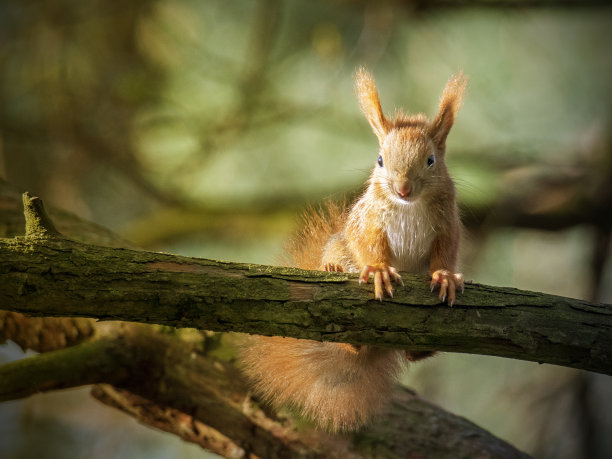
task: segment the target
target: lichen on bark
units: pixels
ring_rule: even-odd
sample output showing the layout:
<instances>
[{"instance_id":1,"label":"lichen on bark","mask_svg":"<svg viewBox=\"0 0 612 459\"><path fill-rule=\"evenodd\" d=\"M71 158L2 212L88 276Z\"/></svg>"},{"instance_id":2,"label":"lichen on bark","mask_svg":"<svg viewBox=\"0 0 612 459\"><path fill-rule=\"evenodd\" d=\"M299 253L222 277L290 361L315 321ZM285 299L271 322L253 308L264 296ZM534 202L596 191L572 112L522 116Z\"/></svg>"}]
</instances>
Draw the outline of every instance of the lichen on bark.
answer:
<instances>
[{"instance_id":1,"label":"lichen on bark","mask_svg":"<svg viewBox=\"0 0 612 459\"><path fill-rule=\"evenodd\" d=\"M30 238L60 237L61 235L50 218L48 216L41 199L37 197L31 197L27 191L23 195L23 199L25 222L25 237Z\"/></svg>"}]
</instances>

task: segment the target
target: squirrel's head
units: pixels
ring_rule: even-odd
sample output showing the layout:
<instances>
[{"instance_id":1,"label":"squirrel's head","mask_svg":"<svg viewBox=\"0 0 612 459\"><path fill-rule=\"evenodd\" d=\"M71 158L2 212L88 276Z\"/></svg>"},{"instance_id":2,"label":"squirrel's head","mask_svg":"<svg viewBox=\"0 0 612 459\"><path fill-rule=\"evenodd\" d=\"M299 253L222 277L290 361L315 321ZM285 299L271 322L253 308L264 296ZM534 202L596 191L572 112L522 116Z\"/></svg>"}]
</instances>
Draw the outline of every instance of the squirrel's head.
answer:
<instances>
[{"instance_id":1,"label":"squirrel's head","mask_svg":"<svg viewBox=\"0 0 612 459\"><path fill-rule=\"evenodd\" d=\"M408 116L400 112L392 119L387 118L383 113L373 77L366 69L361 68L356 72L355 87L361 108L379 141L379 153L372 177L373 183L381 188L381 191L394 201L405 204L413 201L428 191L444 185L449 179L444 161L446 140L460 106L467 82L462 73L450 78L442 94L437 116L431 121L421 114Z\"/></svg>"}]
</instances>

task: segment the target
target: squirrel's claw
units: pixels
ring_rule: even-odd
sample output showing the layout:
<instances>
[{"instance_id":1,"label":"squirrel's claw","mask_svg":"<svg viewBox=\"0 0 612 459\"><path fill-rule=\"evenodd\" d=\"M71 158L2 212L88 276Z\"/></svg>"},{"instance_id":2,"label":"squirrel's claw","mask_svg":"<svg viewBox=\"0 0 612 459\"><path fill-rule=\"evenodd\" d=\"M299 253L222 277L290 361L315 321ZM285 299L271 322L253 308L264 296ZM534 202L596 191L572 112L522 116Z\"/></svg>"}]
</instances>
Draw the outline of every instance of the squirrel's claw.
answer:
<instances>
[{"instance_id":1,"label":"squirrel's claw","mask_svg":"<svg viewBox=\"0 0 612 459\"><path fill-rule=\"evenodd\" d=\"M464 286L463 275L460 273L452 273L447 270L442 269L435 271L432 275L432 279L430 285L432 293L439 284L440 289L439 298L442 302L446 302L447 300L450 307L454 305L456 297L456 291L459 287L463 294Z\"/></svg>"},{"instance_id":2,"label":"squirrel's claw","mask_svg":"<svg viewBox=\"0 0 612 459\"><path fill-rule=\"evenodd\" d=\"M401 284L399 285L404 286L404 283L402 278L395 268L390 266L389 265L388 270L390 275L395 282Z\"/></svg>"},{"instance_id":3,"label":"squirrel's claw","mask_svg":"<svg viewBox=\"0 0 612 459\"><path fill-rule=\"evenodd\" d=\"M323 272L324 271L331 272L344 272L342 266L338 264L330 263L324 263L322 267Z\"/></svg>"},{"instance_id":4,"label":"squirrel's claw","mask_svg":"<svg viewBox=\"0 0 612 459\"><path fill-rule=\"evenodd\" d=\"M383 277L380 270L376 270L374 274L374 284L375 298L382 302L383 296Z\"/></svg>"},{"instance_id":5,"label":"squirrel's claw","mask_svg":"<svg viewBox=\"0 0 612 459\"><path fill-rule=\"evenodd\" d=\"M380 264L376 265L366 265L360 273L359 281L360 285L363 282L367 283L371 273L374 274L374 288L375 298L382 301L385 291L389 297L393 298L393 290L391 282L394 281L401 284L403 287L403 282L400 275L398 274L396 269L385 264Z\"/></svg>"}]
</instances>

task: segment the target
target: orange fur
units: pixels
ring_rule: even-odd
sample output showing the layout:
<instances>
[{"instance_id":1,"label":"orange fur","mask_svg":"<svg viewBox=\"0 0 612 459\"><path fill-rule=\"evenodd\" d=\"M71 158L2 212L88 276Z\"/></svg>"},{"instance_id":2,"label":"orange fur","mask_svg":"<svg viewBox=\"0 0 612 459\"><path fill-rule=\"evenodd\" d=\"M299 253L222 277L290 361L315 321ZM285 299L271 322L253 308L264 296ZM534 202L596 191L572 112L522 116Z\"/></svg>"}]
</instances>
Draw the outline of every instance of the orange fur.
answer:
<instances>
[{"instance_id":1,"label":"orange fur","mask_svg":"<svg viewBox=\"0 0 612 459\"><path fill-rule=\"evenodd\" d=\"M353 430L369 420L380 408L388 397L393 381L399 370L399 352L367 347L356 348L340 344L276 337L251 337L251 343L245 347L242 356L245 372L254 385L254 390L276 405L288 405L299 409L303 415L316 421L318 425L332 431Z\"/></svg>"},{"instance_id":2,"label":"orange fur","mask_svg":"<svg viewBox=\"0 0 612 459\"><path fill-rule=\"evenodd\" d=\"M465 79L461 71L459 74L449 79L440 99L439 112L437 116L431 124L431 134L434 141L443 154L445 150L445 142L449 132L454 122L456 114L461 106L464 92L467 86L467 79Z\"/></svg>"},{"instance_id":3,"label":"orange fur","mask_svg":"<svg viewBox=\"0 0 612 459\"><path fill-rule=\"evenodd\" d=\"M356 72L356 92L363 112L379 140L379 163L375 165L365 191L349 209L329 203L325 209L309 210L301 232L287 245L289 263L302 268L361 272L361 280L367 281L370 274L374 274L375 297L382 300L385 292L392 296L391 281L402 282L397 270L412 272L429 272L432 276L432 287L440 285L440 299L452 305L455 299L455 289L462 286L462 278L455 270L461 227L456 204L454 186L445 166L445 141L460 105L466 82L462 74L450 79L442 94L438 114L431 123L424 115L406 115L399 111L391 121L383 114L374 80L366 70L362 68ZM325 343L287 338L255 336L241 354L244 370L253 383L256 391L275 404L288 404L298 407L302 413L330 430L352 430L367 422L380 408L389 395L393 381L401 365L398 351L365 346L356 347L347 344ZM432 355L427 351L405 353L408 359L413 361Z\"/></svg>"},{"instance_id":4,"label":"orange fur","mask_svg":"<svg viewBox=\"0 0 612 459\"><path fill-rule=\"evenodd\" d=\"M304 269L317 270L321 269L321 254L325 245L327 244L331 236L339 231L343 224L346 213L346 207L345 203L338 203L330 200L318 208L308 207L302 216L302 222L299 232L287 241L284 248L285 255L283 261L286 265L295 266Z\"/></svg>"},{"instance_id":5,"label":"orange fur","mask_svg":"<svg viewBox=\"0 0 612 459\"><path fill-rule=\"evenodd\" d=\"M386 135L391 125L383 113L373 77L369 73L365 68L361 67L357 71L355 78L355 88L361 108L364 113L374 132L381 142Z\"/></svg>"}]
</instances>

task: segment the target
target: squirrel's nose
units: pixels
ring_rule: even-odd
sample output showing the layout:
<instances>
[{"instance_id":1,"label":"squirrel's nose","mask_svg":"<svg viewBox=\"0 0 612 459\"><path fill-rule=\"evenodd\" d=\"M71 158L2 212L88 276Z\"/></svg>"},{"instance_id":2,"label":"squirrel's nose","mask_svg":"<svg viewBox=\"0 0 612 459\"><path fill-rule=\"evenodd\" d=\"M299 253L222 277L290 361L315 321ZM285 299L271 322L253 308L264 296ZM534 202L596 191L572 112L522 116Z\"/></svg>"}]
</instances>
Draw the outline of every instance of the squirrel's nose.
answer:
<instances>
[{"instance_id":1,"label":"squirrel's nose","mask_svg":"<svg viewBox=\"0 0 612 459\"><path fill-rule=\"evenodd\" d=\"M411 183L407 181L395 186L396 187L396 191L399 196L403 199L407 198L410 194L412 189Z\"/></svg>"}]
</instances>

